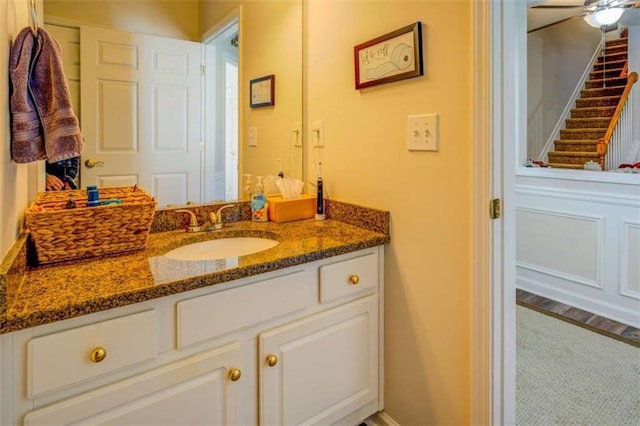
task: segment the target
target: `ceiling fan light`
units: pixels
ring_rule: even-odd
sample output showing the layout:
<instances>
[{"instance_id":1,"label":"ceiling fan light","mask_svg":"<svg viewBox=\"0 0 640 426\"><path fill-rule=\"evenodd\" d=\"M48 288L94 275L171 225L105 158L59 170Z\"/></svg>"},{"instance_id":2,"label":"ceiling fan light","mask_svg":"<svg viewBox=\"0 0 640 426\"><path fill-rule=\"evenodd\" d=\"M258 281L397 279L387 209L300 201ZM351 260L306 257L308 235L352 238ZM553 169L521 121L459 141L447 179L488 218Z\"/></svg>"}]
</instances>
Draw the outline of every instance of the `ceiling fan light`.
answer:
<instances>
[{"instance_id":1,"label":"ceiling fan light","mask_svg":"<svg viewBox=\"0 0 640 426\"><path fill-rule=\"evenodd\" d=\"M591 26L595 28L600 28L604 26L608 26L613 24L617 22L620 18L624 12L624 8L613 7L615 8L610 8L597 10L587 15L585 15L583 19Z\"/></svg>"}]
</instances>

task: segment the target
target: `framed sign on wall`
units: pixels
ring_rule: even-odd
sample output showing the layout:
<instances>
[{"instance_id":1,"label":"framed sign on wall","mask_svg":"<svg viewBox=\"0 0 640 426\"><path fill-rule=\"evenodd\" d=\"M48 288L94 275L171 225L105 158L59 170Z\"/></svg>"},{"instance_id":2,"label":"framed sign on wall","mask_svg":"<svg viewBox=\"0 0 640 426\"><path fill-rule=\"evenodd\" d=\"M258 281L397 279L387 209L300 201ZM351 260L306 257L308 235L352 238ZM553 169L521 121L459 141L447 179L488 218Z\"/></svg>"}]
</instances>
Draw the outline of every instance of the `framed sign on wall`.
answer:
<instances>
[{"instance_id":1,"label":"framed sign on wall","mask_svg":"<svg viewBox=\"0 0 640 426\"><path fill-rule=\"evenodd\" d=\"M269 106L275 105L275 75L270 75L250 80L250 107L253 108Z\"/></svg>"},{"instance_id":2,"label":"framed sign on wall","mask_svg":"<svg viewBox=\"0 0 640 426\"><path fill-rule=\"evenodd\" d=\"M412 24L358 45L354 47L355 77L355 88L358 89L415 77L423 75L422 36L421 21Z\"/></svg>"}]
</instances>

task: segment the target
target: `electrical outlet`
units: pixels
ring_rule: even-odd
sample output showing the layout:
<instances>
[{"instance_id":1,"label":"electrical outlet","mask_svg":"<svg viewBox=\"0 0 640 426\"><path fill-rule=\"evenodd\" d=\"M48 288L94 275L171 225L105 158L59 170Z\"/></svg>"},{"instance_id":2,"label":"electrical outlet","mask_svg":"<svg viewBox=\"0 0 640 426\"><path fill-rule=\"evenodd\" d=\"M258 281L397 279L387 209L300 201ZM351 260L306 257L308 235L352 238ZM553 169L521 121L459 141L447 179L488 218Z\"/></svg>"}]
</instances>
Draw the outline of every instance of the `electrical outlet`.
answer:
<instances>
[{"instance_id":1,"label":"electrical outlet","mask_svg":"<svg viewBox=\"0 0 640 426\"><path fill-rule=\"evenodd\" d=\"M312 146L317 147L324 147L324 124L321 120L319 121L314 121L311 127L311 136Z\"/></svg>"},{"instance_id":2,"label":"electrical outlet","mask_svg":"<svg viewBox=\"0 0 640 426\"><path fill-rule=\"evenodd\" d=\"M257 140L258 135L257 128L255 127L249 127L248 130L248 146L251 147L257 147Z\"/></svg>"},{"instance_id":3,"label":"electrical outlet","mask_svg":"<svg viewBox=\"0 0 640 426\"><path fill-rule=\"evenodd\" d=\"M432 114L428 115L416 115L408 116L407 121L407 146L408 150L438 151L439 147L438 140L438 114Z\"/></svg>"}]
</instances>

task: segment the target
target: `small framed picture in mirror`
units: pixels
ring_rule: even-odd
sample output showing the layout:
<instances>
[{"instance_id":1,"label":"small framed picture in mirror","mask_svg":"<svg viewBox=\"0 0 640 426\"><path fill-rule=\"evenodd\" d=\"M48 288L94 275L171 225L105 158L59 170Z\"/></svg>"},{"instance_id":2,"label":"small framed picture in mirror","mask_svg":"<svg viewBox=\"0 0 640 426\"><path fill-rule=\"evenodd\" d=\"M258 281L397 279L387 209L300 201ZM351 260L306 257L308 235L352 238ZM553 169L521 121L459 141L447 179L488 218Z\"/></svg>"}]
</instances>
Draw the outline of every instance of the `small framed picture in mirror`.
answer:
<instances>
[{"instance_id":1,"label":"small framed picture in mirror","mask_svg":"<svg viewBox=\"0 0 640 426\"><path fill-rule=\"evenodd\" d=\"M275 105L275 75L270 75L250 80L250 107L255 108Z\"/></svg>"}]
</instances>

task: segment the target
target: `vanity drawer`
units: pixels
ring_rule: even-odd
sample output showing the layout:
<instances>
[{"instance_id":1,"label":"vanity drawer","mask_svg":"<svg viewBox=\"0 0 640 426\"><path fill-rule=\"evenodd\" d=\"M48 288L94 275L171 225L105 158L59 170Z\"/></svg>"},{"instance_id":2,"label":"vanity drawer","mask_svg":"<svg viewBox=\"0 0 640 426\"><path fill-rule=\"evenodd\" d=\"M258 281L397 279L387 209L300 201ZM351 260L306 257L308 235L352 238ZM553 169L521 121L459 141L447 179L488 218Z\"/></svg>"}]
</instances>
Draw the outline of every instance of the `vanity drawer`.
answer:
<instances>
[{"instance_id":1,"label":"vanity drawer","mask_svg":"<svg viewBox=\"0 0 640 426\"><path fill-rule=\"evenodd\" d=\"M317 282L314 277L313 271L306 269L286 275L183 301L177 303L177 344L179 348L213 338L301 310L317 303Z\"/></svg>"},{"instance_id":2,"label":"vanity drawer","mask_svg":"<svg viewBox=\"0 0 640 426\"><path fill-rule=\"evenodd\" d=\"M157 352L156 311L151 310L31 339L27 345L27 397L32 398L38 397L49 392L153 358Z\"/></svg>"},{"instance_id":3,"label":"vanity drawer","mask_svg":"<svg viewBox=\"0 0 640 426\"><path fill-rule=\"evenodd\" d=\"M360 257L322 266L320 268L320 299L321 303L326 303L339 298L360 294L368 290L372 290L378 287L378 258L376 253L371 253Z\"/></svg>"}]
</instances>

